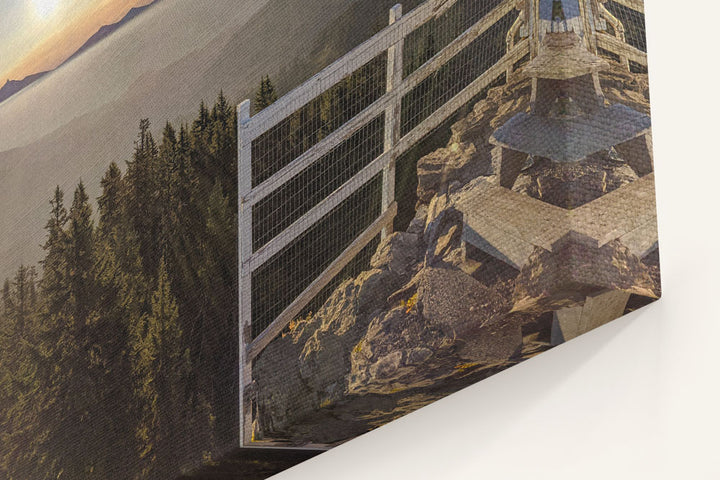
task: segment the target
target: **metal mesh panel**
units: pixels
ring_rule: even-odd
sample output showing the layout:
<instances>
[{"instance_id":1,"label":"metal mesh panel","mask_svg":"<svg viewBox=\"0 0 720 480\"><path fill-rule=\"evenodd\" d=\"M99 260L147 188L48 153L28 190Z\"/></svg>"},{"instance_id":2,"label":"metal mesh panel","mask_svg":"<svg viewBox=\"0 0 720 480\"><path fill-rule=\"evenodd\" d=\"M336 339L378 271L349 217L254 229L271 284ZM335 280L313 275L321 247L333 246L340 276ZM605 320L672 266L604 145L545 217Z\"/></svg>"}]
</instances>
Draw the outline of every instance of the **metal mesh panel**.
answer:
<instances>
[{"instance_id":1,"label":"metal mesh panel","mask_svg":"<svg viewBox=\"0 0 720 480\"><path fill-rule=\"evenodd\" d=\"M362 232L380 215L381 175L379 175L362 187L267 262L257 269L252 276L252 334L255 338Z\"/></svg>"},{"instance_id":2,"label":"metal mesh panel","mask_svg":"<svg viewBox=\"0 0 720 480\"><path fill-rule=\"evenodd\" d=\"M409 132L431 114L481 75L501 59L506 52L505 40L507 32L517 16L517 12L513 11L506 15L450 60L446 64L408 93L402 100L402 110L401 131L403 135Z\"/></svg>"},{"instance_id":3,"label":"metal mesh panel","mask_svg":"<svg viewBox=\"0 0 720 480\"><path fill-rule=\"evenodd\" d=\"M262 200L253 209L253 244L255 250L265 244L348 180L383 152L384 116L382 115L365 125L348 139Z\"/></svg>"},{"instance_id":4,"label":"metal mesh panel","mask_svg":"<svg viewBox=\"0 0 720 480\"><path fill-rule=\"evenodd\" d=\"M645 21L644 14L612 1L608 1L605 5L608 10L622 23L625 29L626 42L630 45L644 52L647 52L646 36Z\"/></svg>"},{"instance_id":5,"label":"metal mesh panel","mask_svg":"<svg viewBox=\"0 0 720 480\"><path fill-rule=\"evenodd\" d=\"M460 0L444 12L427 22L409 34L405 40L405 53L403 64L404 75L407 76L431 58L466 30L479 21L494 8L501 4L503 0ZM504 54L504 49L499 53Z\"/></svg>"},{"instance_id":6,"label":"metal mesh panel","mask_svg":"<svg viewBox=\"0 0 720 480\"><path fill-rule=\"evenodd\" d=\"M386 62L387 54L383 53L346 77L332 88L316 98L300 109L254 140L252 146L252 185L256 186L266 180L282 168L298 157L379 98L386 91Z\"/></svg>"},{"instance_id":7,"label":"metal mesh panel","mask_svg":"<svg viewBox=\"0 0 720 480\"><path fill-rule=\"evenodd\" d=\"M620 62L620 56L614 53L602 48L598 48L598 55L606 58L618 63Z\"/></svg>"},{"instance_id":8,"label":"metal mesh panel","mask_svg":"<svg viewBox=\"0 0 720 480\"><path fill-rule=\"evenodd\" d=\"M629 63L630 71L633 73L638 73L647 74L648 72L648 68L644 65L631 61Z\"/></svg>"}]
</instances>

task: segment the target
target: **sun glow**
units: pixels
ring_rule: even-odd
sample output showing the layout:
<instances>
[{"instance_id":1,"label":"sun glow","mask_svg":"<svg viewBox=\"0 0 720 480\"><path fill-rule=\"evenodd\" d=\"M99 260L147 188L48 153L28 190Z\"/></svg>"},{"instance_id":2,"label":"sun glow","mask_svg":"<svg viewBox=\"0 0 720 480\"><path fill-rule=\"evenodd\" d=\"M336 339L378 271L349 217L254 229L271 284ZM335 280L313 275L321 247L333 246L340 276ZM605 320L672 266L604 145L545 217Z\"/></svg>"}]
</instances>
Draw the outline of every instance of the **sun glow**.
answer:
<instances>
[{"instance_id":1,"label":"sun glow","mask_svg":"<svg viewBox=\"0 0 720 480\"><path fill-rule=\"evenodd\" d=\"M33 4L34 4L37 15L43 19L47 18L53 14L57 8L61 0L32 0Z\"/></svg>"}]
</instances>

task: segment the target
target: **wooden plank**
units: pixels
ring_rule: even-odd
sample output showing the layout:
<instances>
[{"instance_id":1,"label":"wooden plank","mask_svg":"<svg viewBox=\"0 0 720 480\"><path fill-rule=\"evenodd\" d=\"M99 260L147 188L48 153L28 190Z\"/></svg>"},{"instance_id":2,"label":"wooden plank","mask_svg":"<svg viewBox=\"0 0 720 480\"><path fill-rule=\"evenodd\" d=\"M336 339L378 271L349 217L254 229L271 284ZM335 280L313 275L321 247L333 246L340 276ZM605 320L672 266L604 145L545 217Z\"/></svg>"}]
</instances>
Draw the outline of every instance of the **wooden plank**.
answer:
<instances>
[{"instance_id":1,"label":"wooden plank","mask_svg":"<svg viewBox=\"0 0 720 480\"><path fill-rule=\"evenodd\" d=\"M249 100L245 100L238 107L237 113L238 123L238 183L239 207L238 230L239 286L239 362L240 367L239 390L239 397L240 445L249 442L252 435L252 426L251 409L247 408L245 396L245 386L251 383L251 367L246 358L246 351L245 347L249 340L251 316L251 272L243 267L243 261L252 255L252 221L251 206L242 203L242 197L251 190L252 160L251 140L249 140L247 127L249 122L251 105Z\"/></svg>"},{"instance_id":2,"label":"wooden plank","mask_svg":"<svg viewBox=\"0 0 720 480\"><path fill-rule=\"evenodd\" d=\"M301 445L296 445L285 442L280 442L264 440L259 440L243 446L243 448L254 449L258 450L271 448L274 450L283 450L306 451L317 451L324 452L334 447L335 445L313 443L309 443Z\"/></svg>"},{"instance_id":3,"label":"wooden plank","mask_svg":"<svg viewBox=\"0 0 720 480\"><path fill-rule=\"evenodd\" d=\"M428 0L414 9L397 22L387 27L324 69L268 107L257 114L252 118L250 129L250 138L254 139L261 134L276 125L287 116L287 112L293 112L299 109L315 98L329 89L345 77L398 42L411 32L434 17L435 9L444 3L452 5L458 0ZM513 4L513 0L507 0L503 3Z\"/></svg>"},{"instance_id":4,"label":"wooden plank","mask_svg":"<svg viewBox=\"0 0 720 480\"><path fill-rule=\"evenodd\" d=\"M654 180L654 174L652 173L629 184L623 186L607 194L572 211L571 228L598 240L601 246L651 222L656 215Z\"/></svg>"},{"instance_id":5,"label":"wooden plank","mask_svg":"<svg viewBox=\"0 0 720 480\"><path fill-rule=\"evenodd\" d=\"M629 60L635 62L644 66L648 65L646 53L628 44L623 42L612 36L597 31L596 35L598 47L611 52Z\"/></svg>"},{"instance_id":6,"label":"wooden plank","mask_svg":"<svg viewBox=\"0 0 720 480\"><path fill-rule=\"evenodd\" d=\"M658 231L657 218L655 215L649 222L631 231L620 237L620 241L635 255L642 259L645 256L658 246Z\"/></svg>"},{"instance_id":7,"label":"wooden plank","mask_svg":"<svg viewBox=\"0 0 720 480\"><path fill-rule=\"evenodd\" d=\"M596 295L587 297L583 306L572 307L559 310L554 313L554 321L562 335L562 341L568 341L614 320L623 315L631 293L622 291L610 290ZM561 343L557 340L554 344Z\"/></svg>"},{"instance_id":8,"label":"wooden plank","mask_svg":"<svg viewBox=\"0 0 720 480\"><path fill-rule=\"evenodd\" d=\"M247 259L246 264L247 269L252 272L262 265L303 233L311 226L321 219L390 164L391 152L385 152L370 163L354 176L303 215L284 230L256 251Z\"/></svg>"},{"instance_id":9,"label":"wooden plank","mask_svg":"<svg viewBox=\"0 0 720 480\"><path fill-rule=\"evenodd\" d=\"M526 195L506 189L482 179L477 180L472 186L460 192L454 197L455 205L464 214L466 241L501 259L507 259L515 266L522 266L527 259L526 254L536 246L551 251L554 243L571 230L598 240L598 248L613 240L620 239L635 255L643 256L658 242L654 190L654 175L650 174L573 210L562 209Z\"/></svg>"},{"instance_id":10,"label":"wooden plank","mask_svg":"<svg viewBox=\"0 0 720 480\"><path fill-rule=\"evenodd\" d=\"M247 351L246 361L253 361L263 349L283 331L287 326L320 291L374 238L378 235L387 224L392 221L397 211L397 204L394 203L384 212L337 257L264 331L248 346Z\"/></svg>"},{"instance_id":11,"label":"wooden plank","mask_svg":"<svg viewBox=\"0 0 720 480\"><path fill-rule=\"evenodd\" d=\"M390 156L388 163L383 169L382 187L381 210L385 211L395 199L395 158L393 149L400 137L401 131L400 127L401 113L401 97L394 94L394 90L401 85L403 78L403 57L404 39L388 49L386 72L386 92L393 95L393 100L388 106L385 111L384 140L384 152L389 152ZM390 26L402 18L402 6L398 3L390 11L389 20ZM392 233L393 226L391 221L382 231L382 238L386 237Z\"/></svg>"}]
</instances>

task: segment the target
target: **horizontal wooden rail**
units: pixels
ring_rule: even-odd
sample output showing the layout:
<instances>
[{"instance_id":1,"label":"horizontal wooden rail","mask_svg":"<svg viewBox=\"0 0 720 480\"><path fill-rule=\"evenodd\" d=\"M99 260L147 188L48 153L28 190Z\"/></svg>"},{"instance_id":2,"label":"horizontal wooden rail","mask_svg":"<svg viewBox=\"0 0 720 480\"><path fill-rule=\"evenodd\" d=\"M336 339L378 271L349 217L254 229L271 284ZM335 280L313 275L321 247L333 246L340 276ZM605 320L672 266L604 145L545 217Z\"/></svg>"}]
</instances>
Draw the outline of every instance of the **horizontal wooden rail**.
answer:
<instances>
[{"instance_id":1,"label":"horizontal wooden rail","mask_svg":"<svg viewBox=\"0 0 720 480\"><path fill-rule=\"evenodd\" d=\"M332 279L336 277L349 262L382 231L385 226L392 222L397 212L397 203L393 202L388 209L384 212L337 257L276 319L259 335L247 346L245 360L249 362L256 358L259 353L287 327L291 321L299 315L305 307Z\"/></svg>"},{"instance_id":2,"label":"horizontal wooden rail","mask_svg":"<svg viewBox=\"0 0 720 480\"><path fill-rule=\"evenodd\" d=\"M388 93L381 97L357 115L307 150L301 155L250 191L244 201L250 205L254 205L290 180L327 153L347 139L374 118L382 114L389 103L394 98L394 94Z\"/></svg>"},{"instance_id":3,"label":"horizontal wooden rail","mask_svg":"<svg viewBox=\"0 0 720 480\"><path fill-rule=\"evenodd\" d=\"M298 110L312 100L329 89L342 79L385 51L392 45L404 38L407 34L432 18L432 11L445 0L429 0L413 10L393 24L387 27L321 71L268 107L255 115L249 138L253 139L273 127L286 117L286 113ZM447 0L453 5L459 0Z\"/></svg>"},{"instance_id":4,"label":"horizontal wooden rail","mask_svg":"<svg viewBox=\"0 0 720 480\"><path fill-rule=\"evenodd\" d=\"M646 66L648 65L646 53L612 36L599 32L596 35L598 47L625 58L636 63Z\"/></svg>"},{"instance_id":5,"label":"horizontal wooden rail","mask_svg":"<svg viewBox=\"0 0 720 480\"><path fill-rule=\"evenodd\" d=\"M455 39L431 58L404 79L401 90L401 95L405 94L414 88L454 57L500 20L506 15L515 9L515 3L506 1L499 5Z\"/></svg>"}]
</instances>

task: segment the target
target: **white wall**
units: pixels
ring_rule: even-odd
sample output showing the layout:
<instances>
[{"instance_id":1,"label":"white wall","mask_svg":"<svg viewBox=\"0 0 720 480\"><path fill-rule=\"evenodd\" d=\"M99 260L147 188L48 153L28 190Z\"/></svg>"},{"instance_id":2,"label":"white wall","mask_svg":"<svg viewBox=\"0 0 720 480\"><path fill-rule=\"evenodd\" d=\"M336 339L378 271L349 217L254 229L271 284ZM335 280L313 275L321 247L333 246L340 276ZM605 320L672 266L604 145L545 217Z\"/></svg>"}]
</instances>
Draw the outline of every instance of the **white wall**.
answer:
<instances>
[{"instance_id":1,"label":"white wall","mask_svg":"<svg viewBox=\"0 0 720 480\"><path fill-rule=\"evenodd\" d=\"M279 475L281 480L324 479L551 479L720 479L720 262L716 245L720 242L720 70L717 66L716 18L720 17L720 2L686 2L679 13L677 2L646 0L664 297L659 303L628 316ZM693 24L676 21L679 14L693 18Z\"/></svg>"}]
</instances>

